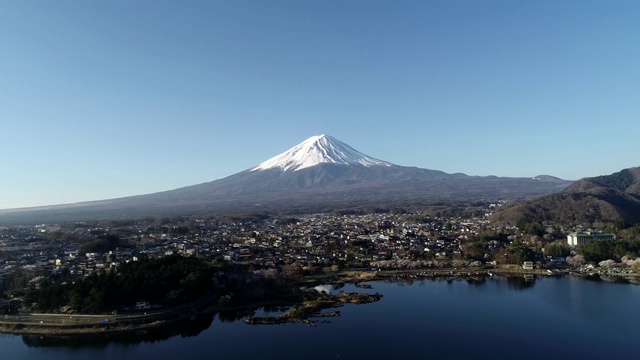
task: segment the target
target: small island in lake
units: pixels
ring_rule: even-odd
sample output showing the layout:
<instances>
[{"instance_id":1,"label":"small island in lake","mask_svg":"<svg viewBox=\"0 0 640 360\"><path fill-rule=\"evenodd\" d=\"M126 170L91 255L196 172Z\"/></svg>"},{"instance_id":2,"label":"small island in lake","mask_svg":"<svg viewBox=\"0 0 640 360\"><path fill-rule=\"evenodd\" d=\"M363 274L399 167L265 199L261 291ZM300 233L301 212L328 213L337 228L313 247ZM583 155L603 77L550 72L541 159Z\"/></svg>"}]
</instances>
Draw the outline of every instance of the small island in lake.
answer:
<instances>
[{"instance_id":1,"label":"small island in lake","mask_svg":"<svg viewBox=\"0 0 640 360\"><path fill-rule=\"evenodd\" d=\"M348 303L359 304L363 304L378 301L382 298L382 294L348 293L342 293L337 295L321 294L312 300L308 300L296 305L290 310L282 315L270 317L251 317L245 320L245 323L253 325L267 325L289 323L304 323L310 326L316 326L314 321L310 318L338 317L341 314L337 311L321 313L321 310L329 308L336 308Z\"/></svg>"}]
</instances>

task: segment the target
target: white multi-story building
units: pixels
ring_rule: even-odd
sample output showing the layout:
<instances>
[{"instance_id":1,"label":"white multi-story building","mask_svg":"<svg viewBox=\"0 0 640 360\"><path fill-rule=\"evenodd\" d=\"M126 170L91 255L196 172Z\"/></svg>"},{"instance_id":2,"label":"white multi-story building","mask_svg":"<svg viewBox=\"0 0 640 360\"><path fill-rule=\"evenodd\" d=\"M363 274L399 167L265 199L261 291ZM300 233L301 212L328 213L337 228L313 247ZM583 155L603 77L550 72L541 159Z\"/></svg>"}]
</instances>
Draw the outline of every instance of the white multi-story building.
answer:
<instances>
[{"instance_id":1,"label":"white multi-story building","mask_svg":"<svg viewBox=\"0 0 640 360\"><path fill-rule=\"evenodd\" d=\"M588 232L572 233L567 236L567 241L569 245L574 246L586 243L586 242L595 240L600 241L610 241L615 239L615 236L611 234L599 232L595 232L587 231Z\"/></svg>"}]
</instances>

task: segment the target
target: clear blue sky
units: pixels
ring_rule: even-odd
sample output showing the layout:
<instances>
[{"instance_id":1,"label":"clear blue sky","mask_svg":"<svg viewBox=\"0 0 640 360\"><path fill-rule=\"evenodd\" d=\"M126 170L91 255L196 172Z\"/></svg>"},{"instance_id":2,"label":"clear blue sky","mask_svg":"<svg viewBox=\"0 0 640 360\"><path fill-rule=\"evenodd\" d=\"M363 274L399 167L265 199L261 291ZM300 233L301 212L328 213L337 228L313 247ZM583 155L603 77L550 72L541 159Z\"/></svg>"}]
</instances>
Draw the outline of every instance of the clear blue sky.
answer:
<instances>
[{"instance_id":1,"label":"clear blue sky","mask_svg":"<svg viewBox=\"0 0 640 360\"><path fill-rule=\"evenodd\" d=\"M570 179L607 174L640 164L640 1L539 1L426 1L319 1L253 1L129 1L3 0L0 9L0 208L56 204L150 193L215 180L252 167L314 135L327 133L371 156L398 164L473 175L528 176L548 174Z\"/></svg>"}]
</instances>

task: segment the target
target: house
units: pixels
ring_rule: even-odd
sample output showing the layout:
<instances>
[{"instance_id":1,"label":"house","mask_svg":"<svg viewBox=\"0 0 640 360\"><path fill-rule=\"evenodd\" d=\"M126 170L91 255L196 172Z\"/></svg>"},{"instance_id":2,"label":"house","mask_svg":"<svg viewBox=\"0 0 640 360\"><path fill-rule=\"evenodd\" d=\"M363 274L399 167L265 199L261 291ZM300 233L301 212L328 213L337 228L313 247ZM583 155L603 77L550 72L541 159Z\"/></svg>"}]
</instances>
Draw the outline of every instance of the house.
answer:
<instances>
[{"instance_id":1,"label":"house","mask_svg":"<svg viewBox=\"0 0 640 360\"><path fill-rule=\"evenodd\" d=\"M522 266L523 270L533 270L534 266L532 261L525 261Z\"/></svg>"}]
</instances>

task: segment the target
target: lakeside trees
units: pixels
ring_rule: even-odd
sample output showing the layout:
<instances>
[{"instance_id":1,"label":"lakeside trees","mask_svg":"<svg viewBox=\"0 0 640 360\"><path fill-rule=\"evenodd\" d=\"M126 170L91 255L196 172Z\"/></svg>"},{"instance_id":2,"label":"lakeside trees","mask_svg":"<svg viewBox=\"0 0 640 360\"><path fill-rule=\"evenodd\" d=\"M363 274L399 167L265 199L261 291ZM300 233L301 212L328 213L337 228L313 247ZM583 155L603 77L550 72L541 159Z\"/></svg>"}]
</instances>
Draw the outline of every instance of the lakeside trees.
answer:
<instances>
[{"instance_id":1,"label":"lakeside trees","mask_svg":"<svg viewBox=\"0 0 640 360\"><path fill-rule=\"evenodd\" d=\"M571 250L568 244L564 241L555 241L550 243L549 243L544 246L543 251L545 256L560 257L565 257L569 256Z\"/></svg>"},{"instance_id":2,"label":"lakeside trees","mask_svg":"<svg viewBox=\"0 0 640 360\"><path fill-rule=\"evenodd\" d=\"M578 254L584 256L585 260L591 262L598 263L605 260L612 259L620 259L626 256L630 256L634 258L640 256L640 241L636 240L616 240L612 241L589 241L577 247Z\"/></svg>"},{"instance_id":3,"label":"lakeside trees","mask_svg":"<svg viewBox=\"0 0 640 360\"><path fill-rule=\"evenodd\" d=\"M94 274L74 283L56 283L46 278L37 288L31 289L24 295L25 304L40 312L59 312L62 307L68 311L91 314L105 313L133 306L136 301L143 299L152 303L168 306L175 305L193 300L205 295L213 290L212 271L208 265L195 258L184 257L175 255L154 259L144 259L123 264L118 270L111 270L103 274Z\"/></svg>"}]
</instances>

